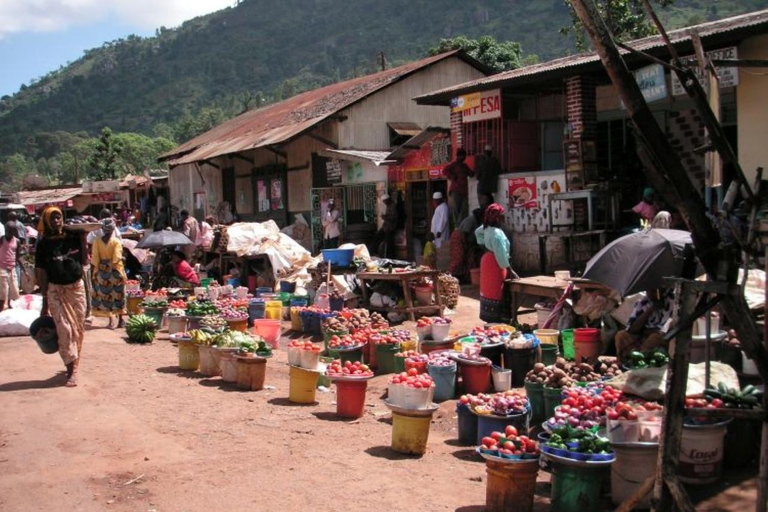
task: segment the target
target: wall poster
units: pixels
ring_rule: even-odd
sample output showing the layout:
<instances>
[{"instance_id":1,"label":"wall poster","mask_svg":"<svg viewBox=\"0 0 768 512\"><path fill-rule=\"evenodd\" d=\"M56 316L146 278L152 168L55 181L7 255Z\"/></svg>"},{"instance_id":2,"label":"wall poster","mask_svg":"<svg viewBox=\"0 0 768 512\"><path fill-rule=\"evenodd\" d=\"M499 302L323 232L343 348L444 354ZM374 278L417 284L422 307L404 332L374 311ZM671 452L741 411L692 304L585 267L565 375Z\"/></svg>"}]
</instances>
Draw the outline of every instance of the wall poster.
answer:
<instances>
[{"instance_id":1,"label":"wall poster","mask_svg":"<svg viewBox=\"0 0 768 512\"><path fill-rule=\"evenodd\" d=\"M271 210L279 210L284 208L282 194L282 180L278 179L271 179Z\"/></svg>"},{"instance_id":2,"label":"wall poster","mask_svg":"<svg viewBox=\"0 0 768 512\"><path fill-rule=\"evenodd\" d=\"M258 207L259 212L269 211L270 207L265 180L258 180L257 183Z\"/></svg>"},{"instance_id":3,"label":"wall poster","mask_svg":"<svg viewBox=\"0 0 768 512\"><path fill-rule=\"evenodd\" d=\"M522 177L520 178L513 178L508 180L508 187L510 208L538 208L536 177Z\"/></svg>"}]
</instances>

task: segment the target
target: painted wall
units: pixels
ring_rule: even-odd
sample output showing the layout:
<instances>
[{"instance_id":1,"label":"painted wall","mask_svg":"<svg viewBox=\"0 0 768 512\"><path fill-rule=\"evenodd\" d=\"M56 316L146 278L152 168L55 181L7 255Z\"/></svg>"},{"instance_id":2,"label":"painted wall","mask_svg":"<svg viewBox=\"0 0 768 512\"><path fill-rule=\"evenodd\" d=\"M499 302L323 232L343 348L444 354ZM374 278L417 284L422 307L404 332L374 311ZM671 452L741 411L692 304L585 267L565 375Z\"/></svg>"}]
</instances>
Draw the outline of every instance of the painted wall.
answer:
<instances>
[{"instance_id":1,"label":"painted wall","mask_svg":"<svg viewBox=\"0 0 768 512\"><path fill-rule=\"evenodd\" d=\"M768 76L764 74L765 69L757 69L741 68L739 75L739 84L736 88L737 102L738 137L738 154L739 162L746 176L747 181L750 185L754 182L757 166L768 168L768 147L765 142L768 131L768 103L765 96L768 91ZM768 35L764 35L745 40L738 48L738 59L768 59Z\"/></svg>"},{"instance_id":2,"label":"painted wall","mask_svg":"<svg viewBox=\"0 0 768 512\"><path fill-rule=\"evenodd\" d=\"M340 113L349 117L346 121L338 123L339 148L381 150L390 148L390 137L387 122L413 122L424 128L431 126L450 127L450 109L440 106L419 106L411 99L422 94L483 77L482 73L458 58L452 57L420 71L397 83L386 88L345 110Z\"/></svg>"}]
</instances>

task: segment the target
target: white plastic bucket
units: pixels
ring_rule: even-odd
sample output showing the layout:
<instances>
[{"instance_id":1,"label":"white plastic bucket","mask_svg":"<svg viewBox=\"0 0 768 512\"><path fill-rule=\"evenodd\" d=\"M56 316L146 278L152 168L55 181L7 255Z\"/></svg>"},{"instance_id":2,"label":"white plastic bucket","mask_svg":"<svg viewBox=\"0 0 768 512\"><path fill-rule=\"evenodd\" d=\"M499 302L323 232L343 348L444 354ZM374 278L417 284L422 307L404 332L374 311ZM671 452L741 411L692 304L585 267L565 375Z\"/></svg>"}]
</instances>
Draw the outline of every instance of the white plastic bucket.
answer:
<instances>
[{"instance_id":1,"label":"white plastic bucket","mask_svg":"<svg viewBox=\"0 0 768 512\"><path fill-rule=\"evenodd\" d=\"M208 293L208 298L212 301L214 301L218 299L220 294L220 287L208 287L207 291Z\"/></svg>"},{"instance_id":2,"label":"white plastic bucket","mask_svg":"<svg viewBox=\"0 0 768 512\"><path fill-rule=\"evenodd\" d=\"M613 445L617 460L611 465L611 495L613 504L618 505L635 492L647 479L655 474L658 451L658 444L636 444L627 446ZM648 493L639 503L636 508L647 509L651 507L652 493Z\"/></svg>"},{"instance_id":3,"label":"white plastic bucket","mask_svg":"<svg viewBox=\"0 0 768 512\"><path fill-rule=\"evenodd\" d=\"M297 347L289 347L287 350L288 364L294 366L301 366L301 356L302 350Z\"/></svg>"},{"instance_id":4,"label":"white plastic bucket","mask_svg":"<svg viewBox=\"0 0 768 512\"><path fill-rule=\"evenodd\" d=\"M492 376L493 384L495 391L500 392L509 390L511 387L511 382L512 370L508 369L499 369L493 368L492 372Z\"/></svg>"},{"instance_id":5,"label":"white plastic bucket","mask_svg":"<svg viewBox=\"0 0 768 512\"><path fill-rule=\"evenodd\" d=\"M432 336L435 341L441 341L445 340L448 336L450 331L451 325L450 323L438 323L432 325Z\"/></svg>"},{"instance_id":6,"label":"white plastic bucket","mask_svg":"<svg viewBox=\"0 0 768 512\"><path fill-rule=\"evenodd\" d=\"M722 467L724 440L728 421L710 425L684 425L680 449L678 475L682 482L692 484L708 484L718 481L722 474Z\"/></svg>"},{"instance_id":7,"label":"white plastic bucket","mask_svg":"<svg viewBox=\"0 0 768 512\"><path fill-rule=\"evenodd\" d=\"M312 350L301 350L300 359L300 367L311 370L316 370L318 366L320 359L320 353Z\"/></svg>"},{"instance_id":8,"label":"white plastic bucket","mask_svg":"<svg viewBox=\"0 0 768 512\"><path fill-rule=\"evenodd\" d=\"M535 304L534 307L537 313L537 323L539 327L543 326L546 321L549 317L553 310L553 309L545 306L541 304ZM556 326L559 315L554 320L551 324Z\"/></svg>"},{"instance_id":9,"label":"white plastic bucket","mask_svg":"<svg viewBox=\"0 0 768 512\"><path fill-rule=\"evenodd\" d=\"M606 433L609 440L613 442L622 443L635 443L639 441L640 435L640 422L637 420L615 420L607 419L607 429Z\"/></svg>"},{"instance_id":10,"label":"white plastic bucket","mask_svg":"<svg viewBox=\"0 0 768 512\"><path fill-rule=\"evenodd\" d=\"M237 287L236 291L236 295L238 299L246 299L248 294L248 289L249 288L240 286L241 287Z\"/></svg>"},{"instance_id":11,"label":"white plastic bucket","mask_svg":"<svg viewBox=\"0 0 768 512\"><path fill-rule=\"evenodd\" d=\"M434 391L435 385L428 389L422 388L414 388L403 385L394 384L390 384L388 388L388 401L394 405L406 409L422 409L428 407L433 400Z\"/></svg>"},{"instance_id":12,"label":"white plastic bucket","mask_svg":"<svg viewBox=\"0 0 768 512\"><path fill-rule=\"evenodd\" d=\"M701 317L697 318L693 330L693 335L706 335L706 320L705 315ZM710 332L712 335L717 334L720 330L720 321L718 313L711 313L710 324Z\"/></svg>"},{"instance_id":13,"label":"white plastic bucket","mask_svg":"<svg viewBox=\"0 0 768 512\"><path fill-rule=\"evenodd\" d=\"M662 418L659 416L651 416L639 420L639 438L640 442L659 442L661 431Z\"/></svg>"}]
</instances>

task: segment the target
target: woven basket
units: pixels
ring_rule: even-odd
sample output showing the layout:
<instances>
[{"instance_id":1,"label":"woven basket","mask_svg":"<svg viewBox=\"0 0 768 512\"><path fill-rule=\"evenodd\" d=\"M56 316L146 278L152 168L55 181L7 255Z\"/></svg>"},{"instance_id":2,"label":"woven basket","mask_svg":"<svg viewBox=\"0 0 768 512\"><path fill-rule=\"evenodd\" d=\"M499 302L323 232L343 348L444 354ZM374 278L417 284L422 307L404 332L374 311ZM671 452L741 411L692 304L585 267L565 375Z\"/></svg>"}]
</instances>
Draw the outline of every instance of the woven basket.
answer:
<instances>
[{"instance_id":1,"label":"woven basket","mask_svg":"<svg viewBox=\"0 0 768 512\"><path fill-rule=\"evenodd\" d=\"M451 309L455 309L458 303L458 298L461 292L459 280L451 275L446 273L444 273L439 275L440 292L442 304Z\"/></svg>"}]
</instances>

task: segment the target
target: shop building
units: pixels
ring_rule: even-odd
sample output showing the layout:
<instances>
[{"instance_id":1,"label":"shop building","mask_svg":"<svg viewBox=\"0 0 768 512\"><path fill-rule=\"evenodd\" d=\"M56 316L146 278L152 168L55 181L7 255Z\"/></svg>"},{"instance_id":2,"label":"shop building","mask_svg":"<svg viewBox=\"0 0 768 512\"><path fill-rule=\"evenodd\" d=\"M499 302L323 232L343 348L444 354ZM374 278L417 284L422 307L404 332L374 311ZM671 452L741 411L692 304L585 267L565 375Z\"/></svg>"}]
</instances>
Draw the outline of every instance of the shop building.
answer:
<instances>
[{"instance_id":1,"label":"shop building","mask_svg":"<svg viewBox=\"0 0 768 512\"><path fill-rule=\"evenodd\" d=\"M470 166L489 144L505 172L500 178L496 200L507 206L506 227L512 236L514 265L521 272L530 273L577 267L622 229L639 223L631 208L640 201L646 183L636 151L637 141L630 121L597 55L588 52L497 74L426 94L414 99L421 105L441 105L450 110L452 151L462 146L468 151ZM624 52L625 60L635 75L659 125L664 129L698 190L714 205L732 178L732 171L697 149L706 144L705 128L693 104L669 70L639 55ZM757 140L767 130L768 106L761 91L768 91L768 77L758 69L719 66L720 121L732 146L737 148L739 160L749 182L753 182L757 167L768 165L768 147ZM765 59L768 46L768 11L760 11L669 32L673 44L684 59L695 63L691 34L697 32L710 59ZM633 48L669 63L671 56L660 37L650 37L626 43ZM477 199L470 189L470 209Z\"/></svg>"},{"instance_id":2,"label":"shop building","mask_svg":"<svg viewBox=\"0 0 768 512\"><path fill-rule=\"evenodd\" d=\"M281 227L293 222L299 213L311 222L314 252L322 241L321 217L329 199L334 197L341 205L343 227L342 241L368 241L383 212L380 197L387 188L386 155L413 132L427 126L448 126L450 117L443 107L417 105L410 98L485 76L490 72L486 67L461 52L448 52L436 56L300 94L285 101L242 114L179 146L161 157L169 166L170 201L175 208L188 210L198 217L230 209L243 221L275 220Z\"/></svg>"}]
</instances>

